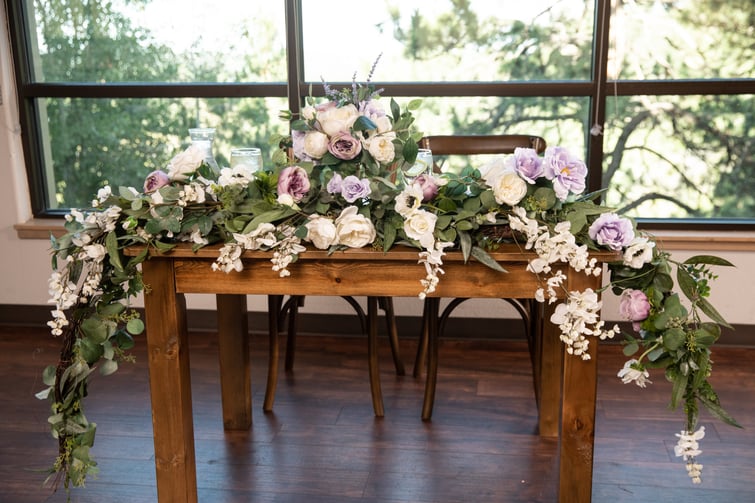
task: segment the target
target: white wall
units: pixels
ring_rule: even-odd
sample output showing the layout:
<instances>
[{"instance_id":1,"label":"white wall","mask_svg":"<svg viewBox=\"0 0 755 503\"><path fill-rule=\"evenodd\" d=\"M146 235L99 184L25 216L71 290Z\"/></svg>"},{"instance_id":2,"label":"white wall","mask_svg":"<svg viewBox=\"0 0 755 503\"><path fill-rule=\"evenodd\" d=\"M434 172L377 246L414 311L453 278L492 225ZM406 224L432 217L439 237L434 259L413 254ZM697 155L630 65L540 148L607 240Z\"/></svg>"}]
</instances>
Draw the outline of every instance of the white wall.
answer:
<instances>
[{"instance_id":1,"label":"white wall","mask_svg":"<svg viewBox=\"0 0 755 503\"><path fill-rule=\"evenodd\" d=\"M49 244L46 240L19 240L13 226L31 219L31 212L22 150L13 71L4 8L0 10L0 136L0 256L0 304L13 305L45 305L48 299L47 280L50 271ZM713 302L730 323L755 324L755 306L752 299L755 295L755 252L722 252L717 254L738 265L737 269L720 269L720 279L715 283ZM353 312L341 299L321 298L308 298L304 311L311 312L348 314ZM465 304L458 314L473 317L491 317L491 312L499 310L503 304L498 301L476 301ZM419 314L422 303L417 299L403 299L395 304L398 315ZM189 308L214 309L214 299L210 296L197 296L188 297ZM604 314L606 319L616 319L616 301L608 294ZM263 297L250 298L250 309L262 311L266 305ZM694 250L677 252L680 258L694 254ZM512 316L508 310L503 316Z\"/></svg>"}]
</instances>

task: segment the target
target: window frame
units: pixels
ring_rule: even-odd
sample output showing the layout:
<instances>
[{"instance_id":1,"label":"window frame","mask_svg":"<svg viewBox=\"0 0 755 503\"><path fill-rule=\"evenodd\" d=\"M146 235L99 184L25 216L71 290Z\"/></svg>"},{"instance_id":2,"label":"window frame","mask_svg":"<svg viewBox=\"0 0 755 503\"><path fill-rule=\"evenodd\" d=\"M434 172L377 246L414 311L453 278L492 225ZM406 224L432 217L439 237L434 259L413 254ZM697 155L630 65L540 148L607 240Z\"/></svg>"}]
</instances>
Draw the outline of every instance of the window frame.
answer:
<instances>
[{"instance_id":1,"label":"window frame","mask_svg":"<svg viewBox=\"0 0 755 503\"><path fill-rule=\"evenodd\" d=\"M4 0L8 19L16 78L22 142L34 218L62 217L66 210L49 209L41 131L34 100L46 98L262 98L270 97L287 98L290 110L296 114L310 90L317 96L325 95L316 82L304 82L302 22L301 0L285 0L287 78L286 82L264 83L38 83L32 81L31 41L26 29L28 14L24 3ZM389 88L391 97L587 97L590 103L590 116L599 124L604 124L607 99L614 96L661 95L725 95L752 94L755 79L623 80L607 80L606 72L610 34L610 2L594 0L594 27L591 79L583 81L503 82L375 82L376 86ZM755 216L749 220L714 218L686 219L637 219L640 227L657 229L712 230L755 230ZM602 136L588 135L586 161L589 171L588 190L598 190L601 185L604 152ZM334 81L333 86L351 84Z\"/></svg>"}]
</instances>

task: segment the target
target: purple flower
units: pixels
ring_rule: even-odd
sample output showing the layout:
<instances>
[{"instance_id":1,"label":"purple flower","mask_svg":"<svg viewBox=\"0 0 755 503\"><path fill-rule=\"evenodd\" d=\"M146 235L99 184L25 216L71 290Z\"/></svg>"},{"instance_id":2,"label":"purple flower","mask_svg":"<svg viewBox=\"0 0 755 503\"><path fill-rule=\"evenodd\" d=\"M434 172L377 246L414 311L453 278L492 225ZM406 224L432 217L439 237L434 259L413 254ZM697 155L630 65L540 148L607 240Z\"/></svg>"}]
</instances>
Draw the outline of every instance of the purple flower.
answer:
<instances>
[{"instance_id":1,"label":"purple flower","mask_svg":"<svg viewBox=\"0 0 755 503\"><path fill-rule=\"evenodd\" d=\"M623 319L633 322L633 328L638 332L640 328L640 322L646 319L649 315L651 306L645 293L640 290L631 289L627 289L621 295L619 307L619 312Z\"/></svg>"},{"instance_id":2,"label":"purple flower","mask_svg":"<svg viewBox=\"0 0 755 503\"><path fill-rule=\"evenodd\" d=\"M328 193L333 194L340 194L343 180L341 174L335 173L328 183L326 187Z\"/></svg>"},{"instance_id":3,"label":"purple flower","mask_svg":"<svg viewBox=\"0 0 755 503\"><path fill-rule=\"evenodd\" d=\"M543 163L544 173L547 179L552 180L554 190L559 200L565 201L570 193L579 194L583 192L585 188L585 180L587 173L587 168L583 161L569 153L564 147L547 147Z\"/></svg>"},{"instance_id":4,"label":"purple flower","mask_svg":"<svg viewBox=\"0 0 755 503\"><path fill-rule=\"evenodd\" d=\"M277 190L279 195L286 194L290 195L295 202L300 202L310 189L310 182L307 174L305 170L298 166L288 166L281 171L278 181Z\"/></svg>"},{"instance_id":5,"label":"purple flower","mask_svg":"<svg viewBox=\"0 0 755 503\"><path fill-rule=\"evenodd\" d=\"M526 181L530 184L534 184L536 179L544 176L544 169L542 164L542 160L535 149L529 148L516 148L513 155L513 166L515 171Z\"/></svg>"},{"instance_id":6,"label":"purple flower","mask_svg":"<svg viewBox=\"0 0 755 503\"><path fill-rule=\"evenodd\" d=\"M628 218L621 217L614 213L603 213L592 223L588 230L589 237L594 240L600 245L605 246L612 250L620 250L624 247L632 243L635 235L632 223Z\"/></svg>"},{"instance_id":7,"label":"purple flower","mask_svg":"<svg viewBox=\"0 0 755 503\"><path fill-rule=\"evenodd\" d=\"M352 160L360 154L362 150L361 142L346 132L341 132L333 136L332 136L328 145L328 149L336 158L343 160Z\"/></svg>"},{"instance_id":8,"label":"purple flower","mask_svg":"<svg viewBox=\"0 0 755 503\"><path fill-rule=\"evenodd\" d=\"M355 176L351 175L343 179L341 186L341 194L348 203L352 203L359 199L365 198L371 194L371 191L368 179L360 179Z\"/></svg>"},{"instance_id":9,"label":"purple flower","mask_svg":"<svg viewBox=\"0 0 755 503\"><path fill-rule=\"evenodd\" d=\"M150 173L146 178L144 182L144 193L148 194L156 191L165 186L170 184L170 179L167 173L157 170Z\"/></svg>"},{"instance_id":10,"label":"purple flower","mask_svg":"<svg viewBox=\"0 0 755 503\"><path fill-rule=\"evenodd\" d=\"M439 190L436 179L430 175L425 174L421 174L413 179L412 184L418 186L422 190L423 196L422 202L429 202L437 196Z\"/></svg>"},{"instance_id":11,"label":"purple flower","mask_svg":"<svg viewBox=\"0 0 755 503\"><path fill-rule=\"evenodd\" d=\"M292 133L292 143L293 153L294 157L300 161L310 161L313 159L305 153L304 148L305 131L293 130Z\"/></svg>"}]
</instances>

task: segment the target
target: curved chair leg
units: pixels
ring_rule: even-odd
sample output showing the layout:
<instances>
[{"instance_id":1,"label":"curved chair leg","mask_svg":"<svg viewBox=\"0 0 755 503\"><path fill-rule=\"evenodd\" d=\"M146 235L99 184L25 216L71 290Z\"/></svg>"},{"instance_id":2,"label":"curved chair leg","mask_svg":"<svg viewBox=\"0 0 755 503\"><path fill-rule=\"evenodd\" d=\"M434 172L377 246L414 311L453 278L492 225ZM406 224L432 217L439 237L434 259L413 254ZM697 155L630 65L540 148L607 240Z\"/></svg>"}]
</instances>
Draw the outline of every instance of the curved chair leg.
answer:
<instances>
[{"instance_id":1,"label":"curved chair leg","mask_svg":"<svg viewBox=\"0 0 755 503\"><path fill-rule=\"evenodd\" d=\"M378 297L378 307L384 311L387 331L395 368L397 375L401 376L405 375L405 370L403 362L400 356L400 352L397 327L396 323L393 303L393 299L390 297Z\"/></svg>"},{"instance_id":2,"label":"curved chair leg","mask_svg":"<svg viewBox=\"0 0 755 503\"><path fill-rule=\"evenodd\" d=\"M264 412L272 412L277 384L278 369L279 351L278 337L279 331L278 325L283 296L279 295L268 295L268 325L269 345L268 368L267 382L263 407Z\"/></svg>"},{"instance_id":3,"label":"curved chair leg","mask_svg":"<svg viewBox=\"0 0 755 503\"><path fill-rule=\"evenodd\" d=\"M295 352L296 336L298 329L298 309L304 305L305 296L291 296L281 308L279 305L279 310L274 312L279 313L278 320L279 325L282 324L283 317L288 313L287 328L287 338L285 358L285 370L287 373L293 371Z\"/></svg>"}]
</instances>

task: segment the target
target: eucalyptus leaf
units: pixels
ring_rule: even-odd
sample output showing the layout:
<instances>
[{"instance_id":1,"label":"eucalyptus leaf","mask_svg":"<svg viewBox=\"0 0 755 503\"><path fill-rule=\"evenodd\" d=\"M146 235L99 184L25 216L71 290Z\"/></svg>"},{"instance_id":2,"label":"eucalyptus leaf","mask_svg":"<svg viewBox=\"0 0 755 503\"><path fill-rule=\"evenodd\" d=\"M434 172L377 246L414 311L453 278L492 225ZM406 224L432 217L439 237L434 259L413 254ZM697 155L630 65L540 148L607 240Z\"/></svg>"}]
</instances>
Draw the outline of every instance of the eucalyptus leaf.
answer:
<instances>
[{"instance_id":1,"label":"eucalyptus leaf","mask_svg":"<svg viewBox=\"0 0 755 503\"><path fill-rule=\"evenodd\" d=\"M498 272L507 273L508 271L504 268L496 261L483 249L477 246L472 247L471 255L477 260L488 267Z\"/></svg>"},{"instance_id":2,"label":"eucalyptus leaf","mask_svg":"<svg viewBox=\"0 0 755 503\"><path fill-rule=\"evenodd\" d=\"M705 264L712 265L723 266L736 267L732 263L727 260L720 257L707 255L697 255L690 257L683 262L685 264Z\"/></svg>"},{"instance_id":3,"label":"eucalyptus leaf","mask_svg":"<svg viewBox=\"0 0 755 503\"><path fill-rule=\"evenodd\" d=\"M633 341L633 342L626 344L623 348L623 354L626 356L630 356L634 354L639 350L639 346L638 343Z\"/></svg>"},{"instance_id":4,"label":"eucalyptus leaf","mask_svg":"<svg viewBox=\"0 0 755 503\"><path fill-rule=\"evenodd\" d=\"M57 367L54 365L48 365L44 370L42 379L44 384L50 386L54 386L56 377Z\"/></svg>"},{"instance_id":5,"label":"eucalyptus leaf","mask_svg":"<svg viewBox=\"0 0 755 503\"><path fill-rule=\"evenodd\" d=\"M133 318L128 321L126 325L126 329L130 334L137 335L141 334L144 330L144 322L139 318Z\"/></svg>"},{"instance_id":6,"label":"eucalyptus leaf","mask_svg":"<svg viewBox=\"0 0 755 503\"><path fill-rule=\"evenodd\" d=\"M110 375L117 371L118 367L117 361L110 359L104 361L100 367L100 373L104 376Z\"/></svg>"}]
</instances>

